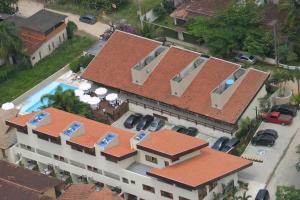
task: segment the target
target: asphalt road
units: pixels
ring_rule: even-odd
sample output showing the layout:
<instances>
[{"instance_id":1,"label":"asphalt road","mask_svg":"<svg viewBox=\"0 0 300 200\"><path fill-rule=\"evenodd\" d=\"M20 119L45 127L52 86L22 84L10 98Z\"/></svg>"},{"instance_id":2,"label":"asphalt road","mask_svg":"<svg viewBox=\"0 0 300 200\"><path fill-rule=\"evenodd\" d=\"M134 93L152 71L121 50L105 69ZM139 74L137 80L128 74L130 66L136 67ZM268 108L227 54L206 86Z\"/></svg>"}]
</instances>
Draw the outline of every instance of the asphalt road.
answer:
<instances>
[{"instance_id":1,"label":"asphalt road","mask_svg":"<svg viewBox=\"0 0 300 200\"><path fill-rule=\"evenodd\" d=\"M78 27L78 30L81 31L85 32L93 36L98 37L107 29L110 27L106 24L99 22L95 23L94 25L90 25L85 23L80 22L79 19L80 16L71 13L55 11L56 10L51 10L51 11L63 14L68 16L67 20L69 20L75 22ZM30 16L40 10L44 8L43 4L33 0L19 0L18 4L19 10L19 14L26 17Z\"/></svg>"}]
</instances>

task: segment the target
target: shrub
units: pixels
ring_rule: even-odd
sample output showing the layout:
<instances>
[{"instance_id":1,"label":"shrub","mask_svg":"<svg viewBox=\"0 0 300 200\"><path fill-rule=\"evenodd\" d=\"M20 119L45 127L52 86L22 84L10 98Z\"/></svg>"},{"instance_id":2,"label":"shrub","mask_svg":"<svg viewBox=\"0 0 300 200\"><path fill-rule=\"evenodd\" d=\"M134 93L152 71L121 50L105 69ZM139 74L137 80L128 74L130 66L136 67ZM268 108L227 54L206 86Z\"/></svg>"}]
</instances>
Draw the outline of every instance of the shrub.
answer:
<instances>
[{"instance_id":1,"label":"shrub","mask_svg":"<svg viewBox=\"0 0 300 200\"><path fill-rule=\"evenodd\" d=\"M167 15L167 11L161 6L160 5L156 7L153 9L153 11L156 17L157 16L158 18L162 18L166 16Z\"/></svg>"},{"instance_id":2,"label":"shrub","mask_svg":"<svg viewBox=\"0 0 300 200\"><path fill-rule=\"evenodd\" d=\"M70 66L69 66L71 70L75 73L79 72L79 71L81 67L86 68L87 66L94 57L95 56L90 55L86 55L75 59L74 61L70 63Z\"/></svg>"},{"instance_id":3,"label":"shrub","mask_svg":"<svg viewBox=\"0 0 300 200\"><path fill-rule=\"evenodd\" d=\"M74 35L74 33L78 28L76 24L72 21L70 21L67 23L66 32L67 30L67 35L68 39L72 39Z\"/></svg>"}]
</instances>

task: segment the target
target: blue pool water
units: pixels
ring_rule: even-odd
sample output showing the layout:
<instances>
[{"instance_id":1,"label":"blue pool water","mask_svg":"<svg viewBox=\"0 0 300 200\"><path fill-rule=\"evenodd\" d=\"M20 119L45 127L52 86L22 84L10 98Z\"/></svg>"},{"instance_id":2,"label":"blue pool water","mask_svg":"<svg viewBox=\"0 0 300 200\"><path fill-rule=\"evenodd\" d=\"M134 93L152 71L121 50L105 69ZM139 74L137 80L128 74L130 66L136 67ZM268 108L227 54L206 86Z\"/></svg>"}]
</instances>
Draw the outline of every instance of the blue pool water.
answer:
<instances>
[{"instance_id":1,"label":"blue pool water","mask_svg":"<svg viewBox=\"0 0 300 200\"><path fill-rule=\"evenodd\" d=\"M21 112L24 113L29 113L37 111L39 111L42 106L46 106L48 105L48 101L46 98L42 103L40 100L43 95L48 94L54 94L57 87L60 86L62 87L63 91L68 90L75 90L78 88L74 86L73 86L58 82L53 82L48 85L33 95L25 101L23 107L22 105Z\"/></svg>"}]
</instances>

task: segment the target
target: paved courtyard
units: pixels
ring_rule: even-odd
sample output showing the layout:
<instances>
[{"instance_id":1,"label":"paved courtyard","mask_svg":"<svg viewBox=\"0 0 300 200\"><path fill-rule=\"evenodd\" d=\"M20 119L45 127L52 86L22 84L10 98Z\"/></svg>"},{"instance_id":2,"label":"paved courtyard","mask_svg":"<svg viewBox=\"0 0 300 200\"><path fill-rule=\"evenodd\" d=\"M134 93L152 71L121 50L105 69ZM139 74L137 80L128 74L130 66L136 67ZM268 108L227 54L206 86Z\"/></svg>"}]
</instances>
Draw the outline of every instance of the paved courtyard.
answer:
<instances>
[{"instance_id":1,"label":"paved courtyard","mask_svg":"<svg viewBox=\"0 0 300 200\"><path fill-rule=\"evenodd\" d=\"M103 34L105 30L109 28L110 27L106 24L99 22L98 22L93 25L88 24L80 22L79 17L81 16L70 13L64 12L60 12L55 10L47 9L55 12L69 16L68 17L67 20L69 20L75 22L78 27L78 30L81 31L85 32L96 37L98 37L102 34ZM44 8L43 4L39 2L32 0L19 0L18 4L19 10L19 14L26 17L30 16L40 10Z\"/></svg>"},{"instance_id":2,"label":"paved courtyard","mask_svg":"<svg viewBox=\"0 0 300 200\"><path fill-rule=\"evenodd\" d=\"M285 126L269 123L262 123L258 130L267 129L273 129L277 130L279 136L274 146L272 147L252 146L254 145L249 144L244 153L245 154L257 156L263 159L263 163L254 162L252 167L246 169L239 173L239 177L243 180L247 182L255 182L258 184L251 184L253 185L252 189L250 183L250 189L249 193L254 197L258 190L253 188L261 184L262 188L272 180L275 176L277 166L281 163L285 162L287 163L283 165L291 165L288 160L286 152L292 142L293 142L294 138L299 131L300 121L300 115L298 114L294 119L292 124L289 126ZM282 170L281 176L286 176L285 174L290 170L289 166L289 170ZM274 196L275 192L276 191L272 190L270 195ZM286 159L288 161L282 161ZM273 185L278 183L275 182ZM295 170L293 168L291 170Z\"/></svg>"}]
</instances>

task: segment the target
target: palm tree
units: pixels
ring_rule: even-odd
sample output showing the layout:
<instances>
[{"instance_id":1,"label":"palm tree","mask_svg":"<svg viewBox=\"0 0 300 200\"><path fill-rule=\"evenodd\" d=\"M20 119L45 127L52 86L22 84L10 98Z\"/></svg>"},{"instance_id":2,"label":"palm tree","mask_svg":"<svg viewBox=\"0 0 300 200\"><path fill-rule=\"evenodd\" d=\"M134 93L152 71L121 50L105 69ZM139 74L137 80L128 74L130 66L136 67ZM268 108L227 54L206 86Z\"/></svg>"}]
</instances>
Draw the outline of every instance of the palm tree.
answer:
<instances>
[{"instance_id":1,"label":"palm tree","mask_svg":"<svg viewBox=\"0 0 300 200\"><path fill-rule=\"evenodd\" d=\"M300 102L300 93L296 94L297 95L293 94L291 98L291 103L299 108Z\"/></svg>"},{"instance_id":2,"label":"palm tree","mask_svg":"<svg viewBox=\"0 0 300 200\"><path fill-rule=\"evenodd\" d=\"M72 90L69 90L63 91L63 88L59 86L58 88L57 86L55 93L53 94L47 94L41 97L41 102L45 103L45 100L48 100L48 104L43 107L52 107L66 111L72 113L87 117L92 119L93 117L91 109L88 104L86 104L82 102L77 98Z\"/></svg>"},{"instance_id":3,"label":"palm tree","mask_svg":"<svg viewBox=\"0 0 300 200\"><path fill-rule=\"evenodd\" d=\"M252 198L252 196L251 195L247 195L247 191L244 191L243 195L238 197L237 196L237 200L247 200Z\"/></svg>"},{"instance_id":4,"label":"palm tree","mask_svg":"<svg viewBox=\"0 0 300 200\"><path fill-rule=\"evenodd\" d=\"M272 77L271 82L275 84L279 87L279 91L278 95L282 97L283 96L285 95L286 87L287 82L290 81L294 81L294 78L292 73L287 70L282 69L278 69L273 73Z\"/></svg>"},{"instance_id":5,"label":"palm tree","mask_svg":"<svg viewBox=\"0 0 300 200\"><path fill-rule=\"evenodd\" d=\"M0 58L5 59L7 59L12 55L22 54L22 41L19 36L18 34L18 30L14 24L9 22L8 22L5 21L0 23Z\"/></svg>"}]
</instances>

